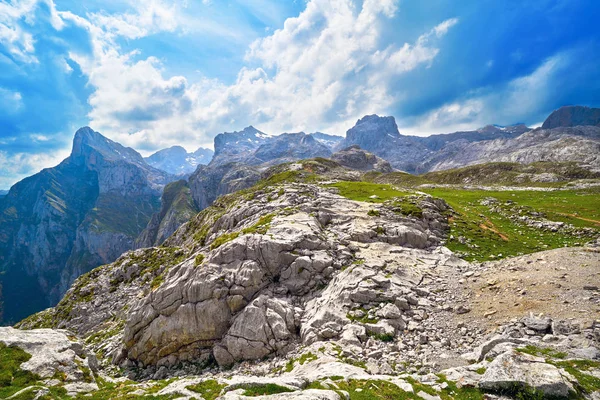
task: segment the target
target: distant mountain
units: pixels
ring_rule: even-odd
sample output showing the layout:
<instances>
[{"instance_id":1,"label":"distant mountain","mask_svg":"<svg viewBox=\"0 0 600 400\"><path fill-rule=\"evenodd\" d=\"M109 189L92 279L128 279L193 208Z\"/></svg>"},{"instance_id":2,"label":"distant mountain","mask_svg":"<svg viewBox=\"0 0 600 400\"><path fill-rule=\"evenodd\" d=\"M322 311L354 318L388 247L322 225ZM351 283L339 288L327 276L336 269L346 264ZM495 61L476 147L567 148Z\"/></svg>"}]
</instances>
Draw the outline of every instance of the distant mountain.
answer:
<instances>
[{"instance_id":1,"label":"distant mountain","mask_svg":"<svg viewBox=\"0 0 600 400\"><path fill-rule=\"evenodd\" d=\"M589 126L600 126L600 108L593 108L581 106L564 106L552 112L544 122L542 126L543 129L550 129L560 127Z\"/></svg>"},{"instance_id":2,"label":"distant mountain","mask_svg":"<svg viewBox=\"0 0 600 400\"><path fill-rule=\"evenodd\" d=\"M7 190L0 190L0 197L2 197L6 195L6 193L7 195L9 191Z\"/></svg>"},{"instance_id":3,"label":"distant mountain","mask_svg":"<svg viewBox=\"0 0 600 400\"><path fill-rule=\"evenodd\" d=\"M191 173L195 171L198 165L207 165L211 160L214 153L211 149L201 148L192 153L188 153L182 146L174 146L169 148L158 151L150 156L145 158L146 162L153 167L164 171L174 175L183 175Z\"/></svg>"},{"instance_id":4,"label":"distant mountain","mask_svg":"<svg viewBox=\"0 0 600 400\"><path fill-rule=\"evenodd\" d=\"M251 164L257 163L253 158L254 153L270 136L258 130L251 125L241 131L227 132L218 134L214 139L214 146L215 152L211 164L220 164L234 162L245 162Z\"/></svg>"},{"instance_id":5,"label":"distant mountain","mask_svg":"<svg viewBox=\"0 0 600 400\"><path fill-rule=\"evenodd\" d=\"M543 129L539 128L525 133L515 138L507 138L469 143L463 140L453 142L445 147L425 161L423 169L427 171L436 171L491 162L515 162L526 164L538 161L564 162L574 161L591 170L600 170L600 127L590 126L577 126L575 127L560 127L552 129Z\"/></svg>"},{"instance_id":6,"label":"distant mountain","mask_svg":"<svg viewBox=\"0 0 600 400\"><path fill-rule=\"evenodd\" d=\"M417 140L424 144L430 150L436 151L448 144L460 140L465 140L469 142L476 142L488 140L493 140L503 138L514 138L532 129L521 123L509 126L489 125L474 131L461 131L453 133L443 134L437 134L425 137L418 137Z\"/></svg>"},{"instance_id":7,"label":"distant mountain","mask_svg":"<svg viewBox=\"0 0 600 400\"><path fill-rule=\"evenodd\" d=\"M0 202L0 260L1 310L0 323L14 322L31 313L55 304L76 277L99 265L114 261L123 252L132 248L135 240L148 223L152 214L160 209L160 196L162 189L172 176L148 165L139 153L112 141L85 126L75 133L71 155L56 167L46 169L15 184Z\"/></svg>"},{"instance_id":8,"label":"distant mountain","mask_svg":"<svg viewBox=\"0 0 600 400\"><path fill-rule=\"evenodd\" d=\"M368 115L357 121L354 127L348 130L346 134L346 138L337 145L338 149L346 148L355 145L376 155L390 162L392 166L398 169L409 172L415 172L420 166L423 160L433 152L432 150L427 147L422 138L411 136L405 136L400 134L396 123L394 117L382 117L375 115Z\"/></svg>"},{"instance_id":9,"label":"distant mountain","mask_svg":"<svg viewBox=\"0 0 600 400\"><path fill-rule=\"evenodd\" d=\"M347 131L346 137L337 147L357 145L390 162L395 168L412 173L421 173L495 161L506 161L526 163L538 161L575 161L592 169L600 169L600 160L598 156L599 141L596 114L600 109L592 109L584 107L564 107L548 117L544 125L549 126L574 124L582 126L532 130L523 124L508 126L489 125L474 131L466 131L422 137L401 135L393 117L366 116L357 121L356 125Z\"/></svg>"},{"instance_id":10,"label":"distant mountain","mask_svg":"<svg viewBox=\"0 0 600 400\"><path fill-rule=\"evenodd\" d=\"M332 153L329 147L321 142L331 135L322 134L286 133L276 136L269 136L253 127L249 126L242 131L221 133L215 137L214 142L215 154L212 161L206 166L200 166L189 178L190 189L196 205L200 210L208 207L218 196L251 186L261 178L261 172L270 166L285 162L317 157L330 157Z\"/></svg>"}]
</instances>

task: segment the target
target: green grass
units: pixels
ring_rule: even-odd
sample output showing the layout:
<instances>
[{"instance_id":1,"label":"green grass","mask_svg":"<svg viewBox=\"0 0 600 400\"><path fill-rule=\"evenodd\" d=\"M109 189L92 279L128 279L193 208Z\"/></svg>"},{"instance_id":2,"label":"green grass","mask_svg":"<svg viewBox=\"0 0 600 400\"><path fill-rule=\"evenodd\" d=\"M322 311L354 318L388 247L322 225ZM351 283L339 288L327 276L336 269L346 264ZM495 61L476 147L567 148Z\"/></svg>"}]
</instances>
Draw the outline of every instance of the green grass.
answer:
<instances>
[{"instance_id":1,"label":"green grass","mask_svg":"<svg viewBox=\"0 0 600 400\"><path fill-rule=\"evenodd\" d=\"M398 197L410 195L411 193L395 189L392 185L386 184L379 184L368 182L359 182L341 181L326 186L337 188L340 195L351 200L374 203L382 203L388 200ZM374 198L370 198L373 196L377 196Z\"/></svg>"},{"instance_id":2,"label":"green grass","mask_svg":"<svg viewBox=\"0 0 600 400\"><path fill-rule=\"evenodd\" d=\"M532 355L534 356L551 358L560 359L565 359L568 355L567 353L554 350L550 348L543 348L532 345L528 345L524 347L515 349L519 352Z\"/></svg>"},{"instance_id":3,"label":"green grass","mask_svg":"<svg viewBox=\"0 0 600 400\"><path fill-rule=\"evenodd\" d=\"M29 360L32 356L19 348L6 346L4 343L0 342L0 398L6 398L24 388L38 383L40 377L28 371L20 369L21 364Z\"/></svg>"},{"instance_id":4,"label":"green grass","mask_svg":"<svg viewBox=\"0 0 600 400\"><path fill-rule=\"evenodd\" d=\"M199 254L195 257L194 262L196 267L202 265L202 262L203 264L205 258L204 254Z\"/></svg>"},{"instance_id":5,"label":"green grass","mask_svg":"<svg viewBox=\"0 0 600 400\"><path fill-rule=\"evenodd\" d=\"M199 393L201 397L205 400L215 400L219 396L221 392L226 386L226 385L219 384L216 380L209 379L197 384L188 386L186 388L194 392Z\"/></svg>"},{"instance_id":6,"label":"green grass","mask_svg":"<svg viewBox=\"0 0 600 400\"><path fill-rule=\"evenodd\" d=\"M222 235L218 237L211 243L210 247L211 251L221 246L226 243L231 241L237 238L240 234L240 232L230 232L232 233L227 233Z\"/></svg>"},{"instance_id":7,"label":"green grass","mask_svg":"<svg viewBox=\"0 0 600 400\"><path fill-rule=\"evenodd\" d=\"M296 362L297 362L301 365L303 365L307 362L313 361L317 359L318 357L314 354L312 352L308 352L301 355L299 358L295 359L293 358L289 360L286 364L285 369L286 372L291 372L294 368Z\"/></svg>"},{"instance_id":8,"label":"green grass","mask_svg":"<svg viewBox=\"0 0 600 400\"><path fill-rule=\"evenodd\" d=\"M423 217L423 211L418 205L418 199L411 197L404 197L402 198L394 199L391 203L392 210L397 213L402 215L411 216L419 219Z\"/></svg>"},{"instance_id":9,"label":"green grass","mask_svg":"<svg viewBox=\"0 0 600 400\"><path fill-rule=\"evenodd\" d=\"M469 260L484 261L493 258L513 256L584 243L592 239L594 235L580 238L574 235L557 232L545 231L516 222L497 212L492 212L488 206L481 205L480 201L489 197L497 199L502 207L520 207L522 209L541 213L549 220L566 222L580 228L586 227L598 229L600 225L594 221L600 221L600 189L576 190L578 191L565 190L549 192L529 191L489 191L437 188L422 190L433 196L444 199L456 212L449 220L451 237L446 246ZM466 238L466 243L461 243L460 237ZM515 203L507 206L507 200Z\"/></svg>"},{"instance_id":10,"label":"green grass","mask_svg":"<svg viewBox=\"0 0 600 400\"><path fill-rule=\"evenodd\" d=\"M272 221L276 214L272 213L263 216L259 218L259 219L255 224L250 227L243 229L242 232L244 234L266 234L269 228Z\"/></svg>"},{"instance_id":11,"label":"green grass","mask_svg":"<svg viewBox=\"0 0 600 400\"><path fill-rule=\"evenodd\" d=\"M280 393L292 392L295 390L276 384L269 383L267 384L262 384L254 386L247 388L243 394L245 396L256 396L277 394Z\"/></svg>"},{"instance_id":12,"label":"green grass","mask_svg":"<svg viewBox=\"0 0 600 400\"><path fill-rule=\"evenodd\" d=\"M368 211L367 215L371 216L378 217L380 216L380 212L378 210L372 209Z\"/></svg>"},{"instance_id":13,"label":"green grass","mask_svg":"<svg viewBox=\"0 0 600 400\"><path fill-rule=\"evenodd\" d=\"M564 361L548 361L552 364L563 369L575 377L578 383L576 386L577 391L580 396L584 395L588 395L596 391L600 391L600 378L587 373L586 372L593 368L598 371L600 368L600 362L589 360L566 360Z\"/></svg>"}]
</instances>

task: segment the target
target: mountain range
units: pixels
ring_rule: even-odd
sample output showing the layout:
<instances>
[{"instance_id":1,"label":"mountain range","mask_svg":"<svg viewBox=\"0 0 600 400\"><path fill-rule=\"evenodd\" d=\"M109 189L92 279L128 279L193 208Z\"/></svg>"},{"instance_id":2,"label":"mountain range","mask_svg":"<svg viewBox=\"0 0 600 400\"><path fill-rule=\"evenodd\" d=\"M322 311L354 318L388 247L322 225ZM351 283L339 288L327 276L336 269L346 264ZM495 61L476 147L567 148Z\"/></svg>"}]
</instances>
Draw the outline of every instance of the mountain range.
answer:
<instances>
[{"instance_id":1,"label":"mountain range","mask_svg":"<svg viewBox=\"0 0 600 400\"><path fill-rule=\"evenodd\" d=\"M145 159L133 149L124 147L87 127L76 131L71 155L56 167L46 169L14 185L0 202L0 323L14 322L29 314L55 304L77 277L99 265L112 262L127 250L160 245L184 223L197 213L211 205L219 196L250 187L260 181L272 166L304 159L329 158L343 166L359 171L390 172L395 169L411 173L421 173L496 161L532 162L539 161L573 161L590 170L600 170L600 109L573 106L562 108L552 113L540 128L531 129L522 124L505 127L490 125L477 130L424 137L400 135L394 117L364 116L349 130L344 138L319 132L308 134L301 132L270 136L251 126L237 132L221 133L214 138L214 153L207 163L212 151L204 149L191 153L177 146L162 150Z\"/></svg>"},{"instance_id":2,"label":"mountain range","mask_svg":"<svg viewBox=\"0 0 600 400\"><path fill-rule=\"evenodd\" d=\"M147 163L151 166L174 175L182 175L189 174L195 171L198 165L204 165L209 163L212 158L214 153L212 150L204 148L200 148L190 154L182 146L172 146L172 147L158 151L148 157L144 158Z\"/></svg>"}]
</instances>

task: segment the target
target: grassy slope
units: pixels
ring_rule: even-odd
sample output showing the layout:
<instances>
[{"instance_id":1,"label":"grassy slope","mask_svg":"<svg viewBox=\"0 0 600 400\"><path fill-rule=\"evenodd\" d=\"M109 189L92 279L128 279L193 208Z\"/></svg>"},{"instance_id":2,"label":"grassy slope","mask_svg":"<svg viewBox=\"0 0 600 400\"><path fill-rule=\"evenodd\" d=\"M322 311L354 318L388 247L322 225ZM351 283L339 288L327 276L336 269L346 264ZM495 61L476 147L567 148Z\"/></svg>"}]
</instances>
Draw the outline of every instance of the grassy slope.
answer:
<instances>
[{"instance_id":1,"label":"grassy slope","mask_svg":"<svg viewBox=\"0 0 600 400\"><path fill-rule=\"evenodd\" d=\"M452 239L446 244L451 250L463 253L465 258L471 260L487 260L493 257L506 257L566 246L574 246L590 240L558 232L543 231L511 220L500 214L493 212L486 206L479 204L482 199L493 197L503 202L512 201L515 205L527 207L532 211L542 213L546 219L568 223L578 227L600 228L600 222L600 189L594 189L545 192L531 191L475 191L441 188L423 190L432 196L443 198L456 211L456 215L450 221ZM461 236L472 241L479 248L472 248L458 241Z\"/></svg>"},{"instance_id":2,"label":"grassy slope","mask_svg":"<svg viewBox=\"0 0 600 400\"><path fill-rule=\"evenodd\" d=\"M546 192L534 191L496 191L468 190L448 188L421 189L432 196L444 199L456 212L450 219L450 238L447 245L451 250L458 252L466 259L483 261L493 258L500 258L566 246L580 245L594 237L579 237L561 232L545 231L516 222L497 212L491 211L489 207L480 204L481 200L491 197L498 199L502 203L509 201L514 203L509 206L503 205L508 213L510 207L521 207L528 212L539 213L545 219L568 223L579 228L587 227L598 230L600 226L600 189L566 190ZM328 186L338 188L341 195L353 200L372 202L381 202L410 194L410 189L398 189L391 185L366 182L339 182Z\"/></svg>"}]
</instances>

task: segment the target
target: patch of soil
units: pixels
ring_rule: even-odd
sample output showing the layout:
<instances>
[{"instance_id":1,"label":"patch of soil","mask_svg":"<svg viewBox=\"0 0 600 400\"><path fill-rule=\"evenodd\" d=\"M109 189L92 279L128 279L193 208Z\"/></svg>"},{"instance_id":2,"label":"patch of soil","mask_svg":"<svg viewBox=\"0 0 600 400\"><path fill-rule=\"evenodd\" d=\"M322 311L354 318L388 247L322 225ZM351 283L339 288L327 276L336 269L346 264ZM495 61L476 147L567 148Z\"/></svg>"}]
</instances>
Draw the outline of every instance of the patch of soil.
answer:
<instances>
[{"instance_id":1,"label":"patch of soil","mask_svg":"<svg viewBox=\"0 0 600 400\"><path fill-rule=\"evenodd\" d=\"M488 329L508 322L513 318L520 318L530 313L550 315L555 319L600 320L600 248L561 248L497 261L482 263L472 276L462 278L463 283L458 285L462 289L461 298L467 299L471 312L458 316L462 321L476 324L484 322Z\"/></svg>"}]
</instances>

